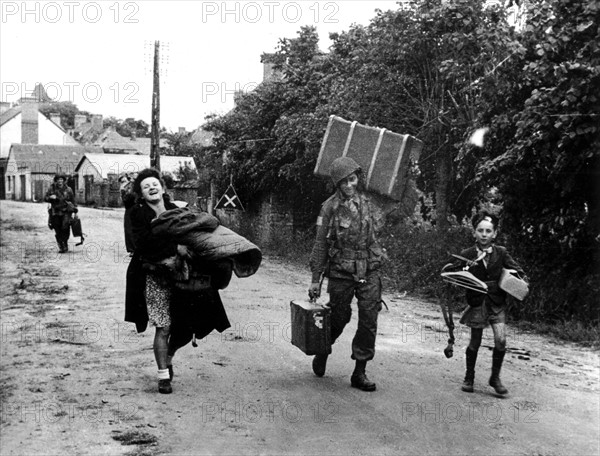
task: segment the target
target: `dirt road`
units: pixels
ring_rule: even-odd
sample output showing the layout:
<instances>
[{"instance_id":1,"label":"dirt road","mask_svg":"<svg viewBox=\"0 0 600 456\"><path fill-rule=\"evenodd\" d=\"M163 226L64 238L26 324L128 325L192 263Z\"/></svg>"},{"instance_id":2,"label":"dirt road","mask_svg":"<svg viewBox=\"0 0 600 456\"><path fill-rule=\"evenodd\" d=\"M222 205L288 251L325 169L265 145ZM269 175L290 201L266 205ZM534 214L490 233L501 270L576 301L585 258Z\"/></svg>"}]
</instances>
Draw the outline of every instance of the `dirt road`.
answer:
<instances>
[{"instance_id":1,"label":"dirt road","mask_svg":"<svg viewBox=\"0 0 600 456\"><path fill-rule=\"evenodd\" d=\"M447 360L442 352L447 340L442 319L434 304L392 295L385 296L390 310L381 312L376 359L367 366L371 379L377 382L377 392L368 393L350 388L350 344L356 325L356 315L335 347L324 378L314 377L308 357L290 343L290 300L305 297L309 273L268 257L257 274L247 279L234 279L222 294L232 327L222 334L212 333L195 348L188 344L175 357L174 394L159 395L156 386L156 369L152 352L153 328L138 336L132 324L123 322L123 302L127 261L122 235L122 211L83 208L79 211L88 237L82 246L72 247L69 254L57 255L52 233L47 229L44 204L1 201L1 375L0 379L1 425L0 455L311 454L348 455L450 454L599 455L599 352L595 352L527 333L509 331L507 356L502 377L511 394L504 398L496 397L487 385L492 353L482 346L477 367L475 394L460 392L468 333L458 330L455 357ZM484 345L492 346L491 335L486 329Z\"/></svg>"}]
</instances>

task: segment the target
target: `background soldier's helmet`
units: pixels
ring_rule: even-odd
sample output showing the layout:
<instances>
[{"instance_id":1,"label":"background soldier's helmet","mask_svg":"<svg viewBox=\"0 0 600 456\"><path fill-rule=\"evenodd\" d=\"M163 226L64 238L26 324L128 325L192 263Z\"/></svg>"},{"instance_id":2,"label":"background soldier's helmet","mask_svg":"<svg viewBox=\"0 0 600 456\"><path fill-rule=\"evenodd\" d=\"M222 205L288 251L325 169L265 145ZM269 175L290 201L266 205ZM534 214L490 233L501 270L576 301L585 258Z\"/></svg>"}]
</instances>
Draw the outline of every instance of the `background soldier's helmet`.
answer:
<instances>
[{"instance_id":1,"label":"background soldier's helmet","mask_svg":"<svg viewBox=\"0 0 600 456\"><path fill-rule=\"evenodd\" d=\"M333 182L336 187L340 181L348 176L353 173L361 170L360 166L351 158L347 157L341 157L334 160L331 166L330 171L330 175Z\"/></svg>"}]
</instances>

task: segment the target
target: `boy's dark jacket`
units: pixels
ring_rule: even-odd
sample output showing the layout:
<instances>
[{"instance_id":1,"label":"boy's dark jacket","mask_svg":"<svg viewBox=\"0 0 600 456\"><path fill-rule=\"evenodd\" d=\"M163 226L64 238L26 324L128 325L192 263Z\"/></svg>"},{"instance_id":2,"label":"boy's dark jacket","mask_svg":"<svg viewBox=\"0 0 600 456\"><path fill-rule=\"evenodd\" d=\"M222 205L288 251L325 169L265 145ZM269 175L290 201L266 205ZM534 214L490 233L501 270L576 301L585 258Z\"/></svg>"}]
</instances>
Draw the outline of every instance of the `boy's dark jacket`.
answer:
<instances>
[{"instance_id":1,"label":"boy's dark jacket","mask_svg":"<svg viewBox=\"0 0 600 456\"><path fill-rule=\"evenodd\" d=\"M467 303L472 307L477 307L483 304L486 296L489 298L493 313L497 313L502 310L506 303L506 292L499 288L498 284L503 268L516 270L519 275L523 276L524 272L517 262L512 258L505 247L493 245L491 254L487 256L487 268L484 264L483 259L468 268L469 272L479 279L487 283L488 287L488 295L467 289L466 295ZM472 261L476 260L478 256L478 251L476 245L460 252L460 256ZM453 265L458 267L460 264L453 260Z\"/></svg>"},{"instance_id":2,"label":"boy's dark jacket","mask_svg":"<svg viewBox=\"0 0 600 456\"><path fill-rule=\"evenodd\" d=\"M177 254L177 244L166 237L153 235L151 228L151 222L156 216L155 212L145 203L137 203L131 210L130 218L132 227L132 232L136 248L129 265L127 272L125 312L125 321L135 323L138 332L144 332L148 323L148 317L144 292L146 277L146 270L142 267L145 261L155 262ZM231 327L217 289L210 288L199 292L186 291L173 288L173 298L171 334L174 339L174 345L178 347L187 344L192 338L193 333L198 339L205 336L215 329L220 332ZM165 196L165 208L169 210L178 208Z\"/></svg>"}]
</instances>

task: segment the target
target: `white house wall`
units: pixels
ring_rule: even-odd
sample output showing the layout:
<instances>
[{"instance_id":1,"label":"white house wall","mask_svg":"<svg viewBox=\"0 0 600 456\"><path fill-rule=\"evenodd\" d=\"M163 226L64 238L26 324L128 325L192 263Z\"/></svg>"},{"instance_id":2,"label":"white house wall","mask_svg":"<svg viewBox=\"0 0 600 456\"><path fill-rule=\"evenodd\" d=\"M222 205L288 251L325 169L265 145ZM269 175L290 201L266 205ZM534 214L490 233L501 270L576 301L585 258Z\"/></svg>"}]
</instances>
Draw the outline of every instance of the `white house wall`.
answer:
<instances>
[{"instance_id":1,"label":"white house wall","mask_svg":"<svg viewBox=\"0 0 600 456\"><path fill-rule=\"evenodd\" d=\"M7 162L5 173L5 188L6 192L5 197L10 200L16 199L16 194L15 190L16 182L16 176L18 176L18 171L16 162L14 158L14 155L10 155Z\"/></svg>"},{"instance_id":2,"label":"white house wall","mask_svg":"<svg viewBox=\"0 0 600 456\"><path fill-rule=\"evenodd\" d=\"M42 113L38 112L38 144L59 145L79 145L79 143L53 122L43 115ZM20 138L19 140L15 142L20 142Z\"/></svg>"},{"instance_id":3,"label":"white house wall","mask_svg":"<svg viewBox=\"0 0 600 456\"><path fill-rule=\"evenodd\" d=\"M6 179L11 179L10 187L6 186L6 198L17 200L30 201L32 193L31 190L31 173L29 169L18 169L16 173L12 172L6 175ZM24 187L25 193L23 199L22 191L23 189L22 180L24 176Z\"/></svg>"},{"instance_id":4,"label":"white house wall","mask_svg":"<svg viewBox=\"0 0 600 456\"><path fill-rule=\"evenodd\" d=\"M77 171L78 191L82 192L85 188L85 176L93 176L94 182L101 182L103 178L99 172L98 173L97 165L91 162L88 157L85 157L81 163Z\"/></svg>"},{"instance_id":5,"label":"white house wall","mask_svg":"<svg viewBox=\"0 0 600 456\"><path fill-rule=\"evenodd\" d=\"M0 157L3 158L7 157L9 155L10 147L12 143L20 143L21 139L21 115L19 114L8 121L0 127Z\"/></svg>"},{"instance_id":6,"label":"white house wall","mask_svg":"<svg viewBox=\"0 0 600 456\"><path fill-rule=\"evenodd\" d=\"M47 118L40 112L38 112L38 144L59 145L78 145L79 143L53 122ZM21 124L22 114L20 113L0 127L0 157L4 158L8 156L11 144L21 144L22 135Z\"/></svg>"}]
</instances>

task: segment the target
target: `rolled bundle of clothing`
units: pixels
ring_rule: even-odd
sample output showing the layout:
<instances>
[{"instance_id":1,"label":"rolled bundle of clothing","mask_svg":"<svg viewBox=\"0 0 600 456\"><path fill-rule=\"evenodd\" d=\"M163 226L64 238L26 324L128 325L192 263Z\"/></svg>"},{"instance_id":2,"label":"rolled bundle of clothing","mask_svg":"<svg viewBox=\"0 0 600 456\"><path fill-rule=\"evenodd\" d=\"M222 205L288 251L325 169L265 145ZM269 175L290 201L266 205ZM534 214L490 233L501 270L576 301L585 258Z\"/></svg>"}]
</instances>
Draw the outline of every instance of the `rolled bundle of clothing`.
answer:
<instances>
[{"instance_id":1,"label":"rolled bundle of clothing","mask_svg":"<svg viewBox=\"0 0 600 456\"><path fill-rule=\"evenodd\" d=\"M178 244L185 245L192 253L192 259L191 269L195 269L193 263L211 264L222 271L219 288L224 288L229 282L231 271L229 269L229 278L222 276L227 273L226 263L230 262L231 268L237 277L244 278L253 275L258 269L262 260L261 250L254 244L242 236L219 224L219 220L210 214L193 212L188 208L178 208L166 211L152 221L152 231L157 234L168 237ZM172 265L181 275L179 281L187 280L185 266L179 261L175 260Z\"/></svg>"}]
</instances>

